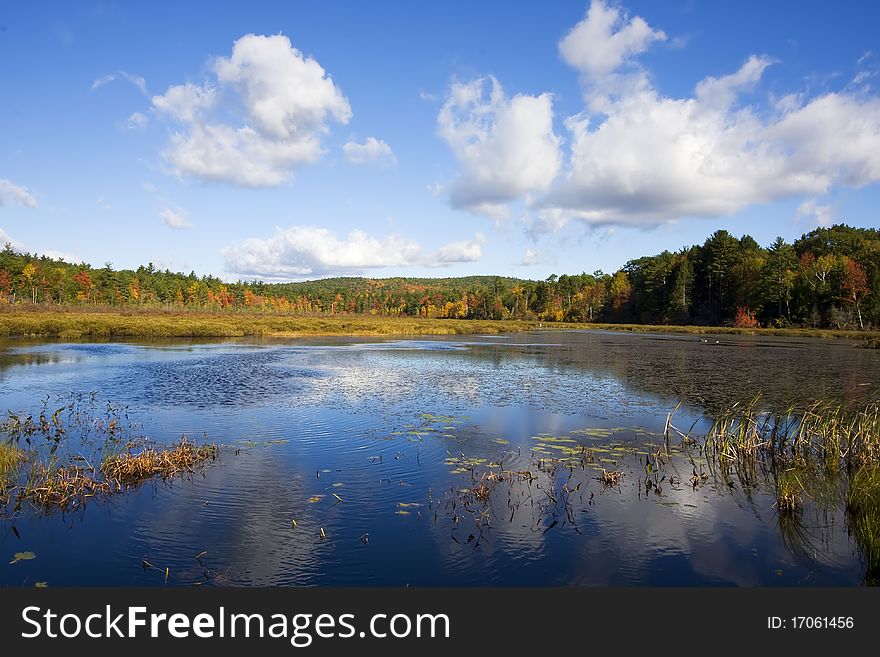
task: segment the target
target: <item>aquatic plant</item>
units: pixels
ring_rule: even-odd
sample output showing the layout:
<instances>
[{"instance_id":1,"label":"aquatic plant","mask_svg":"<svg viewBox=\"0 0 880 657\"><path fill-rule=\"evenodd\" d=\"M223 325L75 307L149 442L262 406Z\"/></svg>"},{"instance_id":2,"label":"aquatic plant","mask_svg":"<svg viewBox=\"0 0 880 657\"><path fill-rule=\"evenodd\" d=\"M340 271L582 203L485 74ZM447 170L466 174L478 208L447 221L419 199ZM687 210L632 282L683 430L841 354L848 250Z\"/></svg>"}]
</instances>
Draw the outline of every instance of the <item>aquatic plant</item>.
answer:
<instances>
[{"instance_id":1,"label":"aquatic plant","mask_svg":"<svg viewBox=\"0 0 880 657\"><path fill-rule=\"evenodd\" d=\"M108 483L95 478L94 468L72 465L58 466L48 465L37 461L30 466L27 480L21 488L17 498L18 504L26 500L44 508L58 508L65 509L82 505L87 499L102 493L110 493L110 487Z\"/></svg>"},{"instance_id":2,"label":"aquatic plant","mask_svg":"<svg viewBox=\"0 0 880 657\"><path fill-rule=\"evenodd\" d=\"M601 474L596 478L600 481L607 487L616 486L620 484L624 473L621 471L610 471L603 469Z\"/></svg>"},{"instance_id":3,"label":"aquatic plant","mask_svg":"<svg viewBox=\"0 0 880 657\"><path fill-rule=\"evenodd\" d=\"M847 527L866 563L865 584L880 585L880 466L873 464L863 466L852 475L846 498Z\"/></svg>"},{"instance_id":4,"label":"aquatic plant","mask_svg":"<svg viewBox=\"0 0 880 657\"><path fill-rule=\"evenodd\" d=\"M148 448L136 453L128 452L106 456L100 467L101 473L118 488L137 485L149 479L156 477L167 479L182 473L193 473L196 467L206 462L217 458L217 446L212 444L197 446L184 436L174 448Z\"/></svg>"},{"instance_id":5,"label":"aquatic plant","mask_svg":"<svg viewBox=\"0 0 880 657\"><path fill-rule=\"evenodd\" d=\"M857 405L822 400L804 404L793 404L780 408L765 409L760 395L743 404L737 404L718 414L712 426L705 436L705 450L710 457L720 460L738 460L754 458L760 451L784 462L803 460L827 461L831 467L838 461L845 461L849 467L877 461L880 456L880 402L870 401Z\"/></svg>"},{"instance_id":6,"label":"aquatic plant","mask_svg":"<svg viewBox=\"0 0 880 657\"><path fill-rule=\"evenodd\" d=\"M776 506L780 514L789 514L799 512L803 507L803 502L804 488L793 468L783 472L778 476L776 484Z\"/></svg>"},{"instance_id":7,"label":"aquatic plant","mask_svg":"<svg viewBox=\"0 0 880 657\"><path fill-rule=\"evenodd\" d=\"M10 490L15 484L19 469L26 460L26 456L24 451L8 442L0 442L0 504L5 504L8 499L8 495Z\"/></svg>"},{"instance_id":8,"label":"aquatic plant","mask_svg":"<svg viewBox=\"0 0 880 657\"><path fill-rule=\"evenodd\" d=\"M0 425L0 512L14 501L13 512L26 502L42 509L71 509L83 505L90 498L116 493L155 477L166 479L194 471L197 467L217 458L217 445L196 445L184 437L173 447L151 446L142 438L129 437L131 426L124 407L98 401L96 393L44 399L38 414L18 415L9 411ZM98 469L90 461L104 454Z\"/></svg>"}]
</instances>

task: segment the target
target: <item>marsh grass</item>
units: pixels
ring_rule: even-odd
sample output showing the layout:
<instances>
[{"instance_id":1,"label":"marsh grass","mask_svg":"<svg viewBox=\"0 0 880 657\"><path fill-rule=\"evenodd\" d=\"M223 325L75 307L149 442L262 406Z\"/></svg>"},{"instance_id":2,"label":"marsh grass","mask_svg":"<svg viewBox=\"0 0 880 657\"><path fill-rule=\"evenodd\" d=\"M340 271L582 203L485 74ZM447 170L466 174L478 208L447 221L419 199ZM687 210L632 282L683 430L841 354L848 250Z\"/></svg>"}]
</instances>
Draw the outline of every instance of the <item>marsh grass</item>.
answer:
<instances>
[{"instance_id":1,"label":"marsh grass","mask_svg":"<svg viewBox=\"0 0 880 657\"><path fill-rule=\"evenodd\" d=\"M96 478L94 468L72 465L55 466L37 462L31 465L27 480L21 488L17 498L18 502L29 501L42 508L58 508L63 509L74 508L86 502L90 498L111 492L109 484Z\"/></svg>"},{"instance_id":2,"label":"marsh grass","mask_svg":"<svg viewBox=\"0 0 880 657\"><path fill-rule=\"evenodd\" d=\"M798 476L797 472L793 469L783 471L777 478L776 483L776 506L780 514L790 514L800 512L804 505L804 501L805 489Z\"/></svg>"},{"instance_id":3,"label":"marsh grass","mask_svg":"<svg viewBox=\"0 0 880 657\"><path fill-rule=\"evenodd\" d=\"M218 451L216 445L197 445L184 436L175 447L151 445L145 439L131 436L132 425L124 408L110 403L99 403L96 394L79 395L43 399L38 415L17 415L9 411L0 426L0 513L14 500L14 512L26 501L41 509L72 509L86 503L88 499L120 492L154 478L168 479L181 475L194 473L196 469L216 459ZM98 469L89 462L104 455Z\"/></svg>"},{"instance_id":4,"label":"marsh grass","mask_svg":"<svg viewBox=\"0 0 880 657\"><path fill-rule=\"evenodd\" d=\"M850 479L850 485L846 497L846 509L848 529L866 562L866 570L865 583L872 585L880 585L880 466L873 464L863 466L854 473Z\"/></svg>"},{"instance_id":5,"label":"marsh grass","mask_svg":"<svg viewBox=\"0 0 880 657\"><path fill-rule=\"evenodd\" d=\"M300 315L272 312L241 311L207 312L199 310L171 309L133 309L62 307L5 308L0 305L0 337L36 336L68 339L85 338L100 338L241 337L245 336L286 337L329 335L369 336L374 335L430 335L489 334L536 330L585 329L646 333L667 333L731 335L770 335L788 337L814 337L862 340L875 345L880 344L880 332L820 329L766 329L733 327L545 322L529 320L477 320L431 319L412 317L384 317L365 315Z\"/></svg>"},{"instance_id":6,"label":"marsh grass","mask_svg":"<svg viewBox=\"0 0 880 657\"><path fill-rule=\"evenodd\" d=\"M101 473L118 488L138 485L153 478L169 479L181 474L193 474L196 468L209 461L217 460L217 446L213 444L198 446L184 436L174 448L146 448L137 453L126 452L107 456L102 463L100 469Z\"/></svg>"},{"instance_id":7,"label":"marsh grass","mask_svg":"<svg viewBox=\"0 0 880 657\"><path fill-rule=\"evenodd\" d=\"M618 470L610 471L603 469L601 474L596 478L607 487L615 487L620 485L624 473Z\"/></svg>"},{"instance_id":8,"label":"marsh grass","mask_svg":"<svg viewBox=\"0 0 880 657\"><path fill-rule=\"evenodd\" d=\"M13 444L5 442L0 442L0 504L5 504L8 500L9 492L15 485L19 470L26 460L26 456L25 452Z\"/></svg>"},{"instance_id":9,"label":"marsh grass","mask_svg":"<svg viewBox=\"0 0 880 657\"><path fill-rule=\"evenodd\" d=\"M817 401L805 404L791 404L785 407L765 409L760 395L743 404L737 404L719 414L705 437L706 454L717 460L748 460L764 454L784 463L800 461L823 462L832 469L840 461L851 467L875 462L880 458L880 404L873 400L855 406L833 401Z\"/></svg>"}]
</instances>

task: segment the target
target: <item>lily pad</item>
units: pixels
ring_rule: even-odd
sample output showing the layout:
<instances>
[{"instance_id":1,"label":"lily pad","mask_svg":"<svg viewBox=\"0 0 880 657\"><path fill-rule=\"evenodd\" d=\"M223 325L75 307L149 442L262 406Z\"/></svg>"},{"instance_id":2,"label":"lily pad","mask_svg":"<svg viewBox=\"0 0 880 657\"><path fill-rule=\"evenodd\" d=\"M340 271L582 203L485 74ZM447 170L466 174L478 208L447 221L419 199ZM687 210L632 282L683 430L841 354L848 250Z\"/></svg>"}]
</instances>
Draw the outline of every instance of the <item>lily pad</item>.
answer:
<instances>
[{"instance_id":1,"label":"lily pad","mask_svg":"<svg viewBox=\"0 0 880 657\"><path fill-rule=\"evenodd\" d=\"M27 550L26 552L19 552L15 553L13 560L8 563L14 564L20 561L32 560L36 558L36 554Z\"/></svg>"}]
</instances>

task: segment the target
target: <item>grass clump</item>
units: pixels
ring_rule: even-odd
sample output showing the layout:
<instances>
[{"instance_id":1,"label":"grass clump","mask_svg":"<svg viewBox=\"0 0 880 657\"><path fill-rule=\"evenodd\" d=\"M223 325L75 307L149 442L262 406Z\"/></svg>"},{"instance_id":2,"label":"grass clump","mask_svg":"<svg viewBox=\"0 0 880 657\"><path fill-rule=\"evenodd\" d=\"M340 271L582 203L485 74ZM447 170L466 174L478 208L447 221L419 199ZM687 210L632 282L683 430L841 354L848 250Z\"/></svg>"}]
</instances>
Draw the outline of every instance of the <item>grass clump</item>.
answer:
<instances>
[{"instance_id":1,"label":"grass clump","mask_svg":"<svg viewBox=\"0 0 880 657\"><path fill-rule=\"evenodd\" d=\"M66 509L80 505L90 498L100 494L110 492L109 484L96 478L93 468L74 465L55 467L38 462L33 464L28 474L28 480L22 488L18 500L28 500L41 507Z\"/></svg>"},{"instance_id":2,"label":"grass clump","mask_svg":"<svg viewBox=\"0 0 880 657\"><path fill-rule=\"evenodd\" d=\"M867 564L865 583L871 585L880 585L880 468L876 464L863 466L852 475L846 501L847 526Z\"/></svg>"},{"instance_id":3,"label":"grass clump","mask_svg":"<svg viewBox=\"0 0 880 657\"><path fill-rule=\"evenodd\" d=\"M215 460L217 456L217 448L214 444L197 446L184 436L178 445L170 449L162 449L148 448L138 453L127 452L106 457L101 465L101 473L109 480L115 483L118 488L137 485L149 479L156 477L167 479L183 473L193 473L197 467L209 461Z\"/></svg>"},{"instance_id":4,"label":"grass clump","mask_svg":"<svg viewBox=\"0 0 880 657\"><path fill-rule=\"evenodd\" d=\"M617 470L610 471L603 469L602 474L596 478L603 483L607 487L618 486L622 479L624 472Z\"/></svg>"},{"instance_id":5,"label":"grass clump","mask_svg":"<svg viewBox=\"0 0 880 657\"><path fill-rule=\"evenodd\" d=\"M4 504L8 499L9 492L15 485L19 470L26 459L26 455L24 451L8 442L0 442L0 504Z\"/></svg>"},{"instance_id":6,"label":"grass clump","mask_svg":"<svg viewBox=\"0 0 880 657\"><path fill-rule=\"evenodd\" d=\"M781 473L777 479L777 485L776 492L777 500L776 505L780 514L791 513L795 513L799 511L803 508L803 498L804 490L795 470L791 469Z\"/></svg>"},{"instance_id":7,"label":"grass clump","mask_svg":"<svg viewBox=\"0 0 880 657\"><path fill-rule=\"evenodd\" d=\"M759 396L744 404L737 404L719 414L706 436L705 445L707 454L719 460L749 460L765 454L782 462L813 461L824 462L831 468L842 462L850 468L876 462L880 457L880 403L872 400L853 407L840 402L818 401L806 404L792 404L786 407L766 410Z\"/></svg>"}]
</instances>

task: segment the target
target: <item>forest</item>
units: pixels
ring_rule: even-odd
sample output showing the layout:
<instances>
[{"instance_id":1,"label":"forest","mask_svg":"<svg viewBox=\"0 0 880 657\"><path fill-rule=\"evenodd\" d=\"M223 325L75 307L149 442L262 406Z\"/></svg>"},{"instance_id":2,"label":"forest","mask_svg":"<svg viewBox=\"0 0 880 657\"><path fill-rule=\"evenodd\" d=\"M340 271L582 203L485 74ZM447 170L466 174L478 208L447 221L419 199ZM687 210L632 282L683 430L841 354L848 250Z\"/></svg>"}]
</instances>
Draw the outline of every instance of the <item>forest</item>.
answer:
<instances>
[{"instance_id":1,"label":"forest","mask_svg":"<svg viewBox=\"0 0 880 657\"><path fill-rule=\"evenodd\" d=\"M100 268L18 251L8 243L0 253L0 306L166 308L224 312L282 313L309 315L360 315L495 320L518 319L553 321L756 327L870 328L880 326L880 230L839 224L812 230L790 244L779 238L765 248L748 234L738 238L724 230L715 231L704 243L631 260L613 274L601 272L553 275L542 281L498 276L476 276L453 278L380 278L344 277L285 283L254 281L225 282L216 277L157 270L152 263L133 269L115 269L110 262Z\"/></svg>"}]
</instances>

